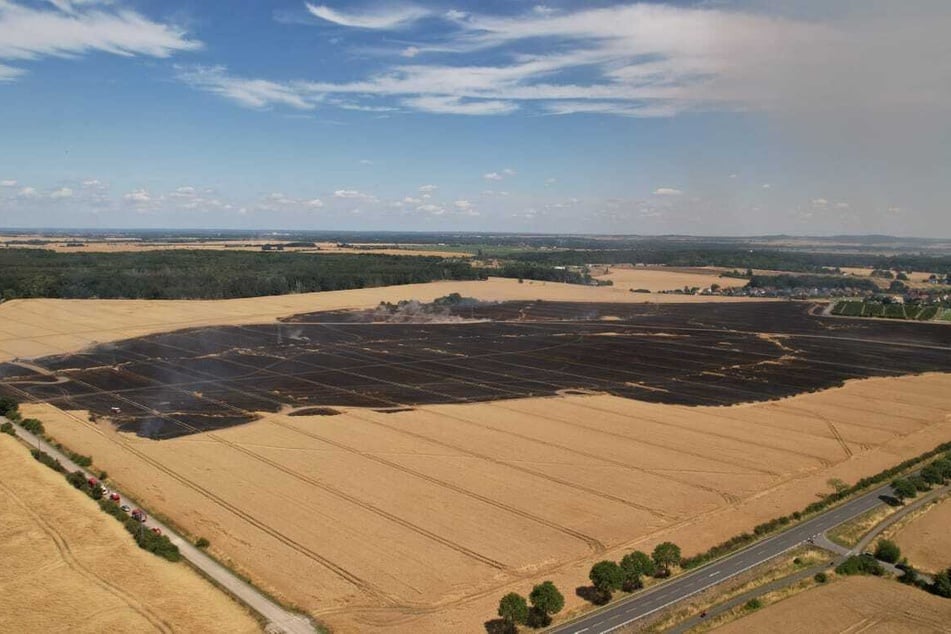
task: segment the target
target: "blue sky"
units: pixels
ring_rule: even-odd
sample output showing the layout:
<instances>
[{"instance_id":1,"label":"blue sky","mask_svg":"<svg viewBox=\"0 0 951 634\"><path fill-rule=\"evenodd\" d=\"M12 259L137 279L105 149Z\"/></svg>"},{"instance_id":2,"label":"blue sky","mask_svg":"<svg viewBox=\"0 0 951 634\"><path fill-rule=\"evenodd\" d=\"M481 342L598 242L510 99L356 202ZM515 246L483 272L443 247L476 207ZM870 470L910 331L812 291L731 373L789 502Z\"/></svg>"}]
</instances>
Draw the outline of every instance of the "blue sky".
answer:
<instances>
[{"instance_id":1,"label":"blue sky","mask_svg":"<svg viewBox=\"0 0 951 634\"><path fill-rule=\"evenodd\" d=\"M254 228L517 231L651 234L878 233L950 236L951 80L951 11L946 2L862 0L778 2L759 0L688 2L341 2L193 0L0 0L0 227Z\"/></svg>"}]
</instances>

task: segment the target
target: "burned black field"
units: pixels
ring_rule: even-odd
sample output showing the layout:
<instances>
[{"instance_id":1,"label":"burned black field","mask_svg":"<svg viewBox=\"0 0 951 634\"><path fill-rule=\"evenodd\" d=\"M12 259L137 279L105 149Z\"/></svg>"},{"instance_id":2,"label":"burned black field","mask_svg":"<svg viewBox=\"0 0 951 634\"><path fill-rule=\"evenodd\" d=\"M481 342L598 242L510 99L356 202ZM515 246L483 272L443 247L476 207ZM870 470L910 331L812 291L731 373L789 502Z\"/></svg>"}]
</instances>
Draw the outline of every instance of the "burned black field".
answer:
<instances>
[{"instance_id":1,"label":"burned black field","mask_svg":"<svg viewBox=\"0 0 951 634\"><path fill-rule=\"evenodd\" d=\"M169 438L236 425L256 419L256 413L289 409L301 415L334 415L334 407L357 406L392 412L421 405L497 400L590 390L647 401L688 405L720 405L769 400L840 385L847 379L951 370L951 326L812 316L813 305L796 303L600 304L509 302L456 307L443 323L366 323L366 313L327 312L293 316L278 324L198 328L104 344L80 353L0 365L0 394L49 402L63 409L83 409L113 417L120 429L153 438Z\"/></svg>"}]
</instances>

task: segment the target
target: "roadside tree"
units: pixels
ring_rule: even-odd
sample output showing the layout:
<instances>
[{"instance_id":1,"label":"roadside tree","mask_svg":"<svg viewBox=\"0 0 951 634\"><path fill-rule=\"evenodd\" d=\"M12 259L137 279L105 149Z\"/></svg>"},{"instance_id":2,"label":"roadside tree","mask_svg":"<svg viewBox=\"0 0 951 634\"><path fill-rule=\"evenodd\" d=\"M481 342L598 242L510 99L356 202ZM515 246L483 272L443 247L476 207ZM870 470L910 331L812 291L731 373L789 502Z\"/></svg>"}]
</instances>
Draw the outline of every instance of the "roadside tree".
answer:
<instances>
[{"instance_id":1,"label":"roadside tree","mask_svg":"<svg viewBox=\"0 0 951 634\"><path fill-rule=\"evenodd\" d=\"M624 556L621 560L620 565L625 574L631 574L639 576L653 576L657 570L654 562L648 554L638 550L636 550Z\"/></svg>"},{"instance_id":2,"label":"roadside tree","mask_svg":"<svg viewBox=\"0 0 951 634\"><path fill-rule=\"evenodd\" d=\"M506 595L501 599L498 610L498 614L505 622L512 630L516 624L525 624L528 618L529 612L527 603L524 597L514 592Z\"/></svg>"},{"instance_id":3,"label":"roadside tree","mask_svg":"<svg viewBox=\"0 0 951 634\"><path fill-rule=\"evenodd\" d=\"M563 596L554 584L549 580L535 586L529 596L529 600L532 606L528 619L528 624L533 627L547 627L551 622L551 616L558 613L563 609L565 601Z\"/></svg>"},{"instance_id":4,"label":"roadside tree","mask_svg":"<svg viewBox=\"0 0 951 634\"><path fill-rule=\"evenodd\" d=\"M892 488L894 492L894 496L900 501L916 497L917 493L917 490L913 483L906 479L902 478L898 478L892 482Z\"/></svg>"},{"instance_id":5,"label":"roadside tree","mask_svg":"<svg viewBox=\"0 0 951 634\"><path fill-rule=\"evenodd\" d=\"M671 542L663 542L655 547L653 554L653 559L657 567L660 568L663 576L670 576L670 566L679 565L681 558L681 551L678 545Z\"/></svg>"},{"instance_id":6,"label":"roadside tree","mask_svg":"<svg viewBox=\"0 0 951 634\"><path fill-rule=\"evenodd\" d=\"M588 575L597 593L595 603L605 603L610 600L613 591L620 589L623 583L623 574L616 562L604 560L595 564Z\"/></svg>"}]
</instances>

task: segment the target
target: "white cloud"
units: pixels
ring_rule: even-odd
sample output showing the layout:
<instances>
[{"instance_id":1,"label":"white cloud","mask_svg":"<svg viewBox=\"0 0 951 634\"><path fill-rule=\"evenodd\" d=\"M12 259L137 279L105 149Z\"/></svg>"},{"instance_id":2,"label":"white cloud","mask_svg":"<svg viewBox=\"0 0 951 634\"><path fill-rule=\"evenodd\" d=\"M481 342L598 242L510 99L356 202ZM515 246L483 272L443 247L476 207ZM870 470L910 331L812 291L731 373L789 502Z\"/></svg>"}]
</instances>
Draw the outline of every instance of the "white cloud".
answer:
<instances>
[{"instance_id":1,"label":"white cloud","mask_svg":"<svg viewBox=\"0 0 951 634\"><path fill-rule=\"evenodd\" d=\"M315 198L309 200L303 201L303 206L311 208L323 208L324 204L321 199Z\"/></svg>"},{"instance_id":2,"label":"white cloud","mask_svg":"<svg viewBox=\"0 0 951 634\"><path fill-rule=\"evenodd\" d=\"M448 19L454 21L461 21L466 19L470 15L466 12L458 10L449 10L443 15Z\"/></svg>"},{"instance_id":3,"label":"white cloud","mask_svg":"<svg viewBox=\"0 0 951 634\"><path fill-rule=\"evenodd\" d=\"M306 7L311 14L323 20L342 26L367 29L396 29L405 27L422 18L427 16L431 13L424 8L411 6L394 7L386 9L382 8L374 12L354 13L345 13L324 5L314 5L307 2Z\"/></svg>"},{"instance_id":4,"label":"white cloud","mask_svg":"<svg viewBox=\"0 0 951 634\"><path fill-rule=\"evenodd\" d=\"M10 179L6 180L0 180L0 187L15 187L18 183L18 181Z\"/></svg>"},{"instance_id":5,"label":"white cloud","mask_svg":"<svg viewBox=\"0 0 951 634\"><path fill-rule=\"evenodd\" d=\"M74 193L72 189L68 187L62 187L50 192L49 197L55 200L68 198L72 198Z\"/></svg>"},{"instance_id":6,"label":"white cloud","mask_svg":"<svg viewBox=\"0 0 951 634\"><path fill-rule=\"evenodd\" d=\"M735 173L731 174L729 176L730 179L735 179L739 176Z\"/></svg>"},{"instance_id":7,"label":"white cloud","mask_svg":"<svg viewBox=\"0 0 951 634\"><path fill-rule=\"evenodd\" d=\"M445 208L439 205L434 204L426 204L416 207L417 211L433 215L444 215L446 212Z\"/></svg>"},{"instance_id":8,"label":"white cloud","mask_svg":"<svg viewBox=\"0 0 951 634\"><path fill-rule=\"evenodd\" d=\"M185 32L179 28L153 21L130 9L114 10L98 2L56 0L52 6L25 5L7 0L0 0L0 61L28 61L46 57L74 57L93 52L101 52L124 56L142 55L160 58L166 58L177 52L192 51L201 48L201 43L188 38ZM23 70L0 64L0 80L16 78Z\"/></svg>"},{"instance_id":9,"label":"white cloud","mask_svg":"<svg viewBox=\"0 0 951 634\"><path fill-rule=\"evenodd\" d=\"M334 198L347 199L371 201L377 200L374 196L355 190L348 190L342 189L340 190L336 190L333 194Z\"/></svg>"},{"instance_id":10,"label":"white cloud","mask_svg":"<svg viewBox=\"0 0 951 634\"><path fill-rule=\"evenodd\" d=\"M224 97L244 106L254 108L264 108L274 105L282 105L301 110L312 110L320 99L312 95L306 95L291 85L259 79L249 79L230 75L224 66L176 66L178 80L189 85Z\"/></svg>"},{"instance_id":11,"label":"white cloud","mask_svg":"<svg viewBox=\"0 0 951 634\"><path fill-rule=\"evenodd\" d=\"M548 16L552 15L558 11L551 7L544 5L537 5L532 8L533 13L544 16Z\"/></svg>"},{"instance_id":12,"label":"white cloud","mask_svg":"<svg viewBox=\"0 0 951 634\"><path fill-rule=\"evenodd\" d=\"M81 186L84 188L92 188L104 186L101 180L95 179L86 179L81 182Z\"/></svg>"},{"instance_id":13,"label":"white cloud","mask_svg":"<svg viewBox=\"0 0 951 634\"><path fill-rule=\"evenodd\" d=\"M473 204L467 200L456 200L453 205L458 209L465 211L473 208Z\"/></svg>"},{"instance_id":14,"label":"white cloud","mask_svg":"<svg viewBox=\"0 0 951 634\"><path fill-rule=\"evenodd\" d=\"M683 194L683 191L675 188L665 187L661 187L654 190L654 195L663 196L679 196Z\"/></svg>"},{"instance_id":15,"label":"white cloud","mask_svg":"<svg viewBox=\"0 0 951 634\"><path fill-rule=\"evenodd\" d=\"M768 183L764 183L766 184L762 184L761 188L764 189L771 189L772 185Z\"/></svg>"},{"instance_id":16,"label":"white cloud","mask_svg":"<svg viewBox=\"0 0 951 634\"><path fill-rule=\"evenodd\" d=\"M124 201L136 204L143 204L152 202L153 200L152 194L148 191L144 189L136 189L122 196Z\"/></svg>"},{"instance_id":17,"label":"white cloud","mask_svg":"<svg viewBox=\"0 0 951 634\"><path fill-rule=\"evenodd\" d=\"M408 46L401 51L400 55L407 58L412 58L417 56L421 52L419 48L415 46Z\"/></svg>"},{"instance_id":18,"label":"white cloud","mask_svg":"<svg viewBox=\"0 0 951 634\"><path fill-rule=\"evenodd\" d=\"M517 174L518 173L514 170L510 168L506 168L502 170L502 173L507 176L513 176Z\"/></svg>"},{"instance_id":19,"label":"white cloud","mask_svg":"<svg viewBox=\"0 0 951 634\"><path fill-rule=\"evenodd\" d=\"M503 180L503 176L497 172L484 173L483 177L485 180L489 180L498 181Z\"/></svg>"},{"instance_id":20,"label":"white cloud","mask_svg":"<svg viewBox=\"0 0 951 634\"><path fill-rule=\"evenodd\" d=\"M849 209L851 205L847 202L837 202L835 206L838 209Z\"/></svg>"},{"instance_id":21,"label":"white cloud","mask_svg":"<svg viewBox=\"0 0 951 634\"><path fill-rule=\"evenodd\" d=\"M360 159L358 164L365 165L373 165L374 161L367 159Z\"/></svg>"},{"instance_id":22,"label":"white cloud","mask_svg":"<svg viewBox=\"0 0 951 634\"><path fill-rule=\"evenodd\" d=\"M19 196L25 198L32 198L36 196L37 192L35 188L31 187L22 187L18 193Z\"/></svg>"},{"instance_id":23,"label":"white cloud","mask_svg":"<svg viewBox=\"0 0 951 634\"><path fill-rule=\"evenodd\" d=\"M414 109L435 114L488 115L506 114L518 110L518 106L515 102L496 100L464 100L460 97L450 96L423 96L404 99L403 104Z\"/></svg>"},{"instance_id":24,"label":"white cloud","mask_svg":"<svg viewBox=\"0 0 951 634\"><path fill-rule=\"evenodd\" d=\"M423 192L430 193L438 189L438 186L431 184L427 184L419 187L418 190L419 192Z\"/></svg>"},{"instance_id":25,"label":"white cloud","mask_svg":"<svg viewBox=\"0 0 951 634\"><path fill-rule=\"evenodd\" d=\"M817 207L826 207L829 203L827 199L823 198L816 198L811 201L812 206Z\"/></svg>"},{"instance_id":26,"label":"white cloud","mask_svg":"<svg viewBox=\"0 0 951 634\"><path fill-rule=\"evenodd\" d=\"M402 202L408 204L418 204L422 203L422 199L409 196L407 196L403 198Z\"/></svg>"},{"instance_id":27,"label":"white cloud","mask_svg":"<svg viewBox=\"0 0 951 634\"><path fill-rule=\"evenodd\" d=\"M557 181L557 179L553 177L550 177L545 180L546 187L555 184Z\"/></svg>"}]
</instances>

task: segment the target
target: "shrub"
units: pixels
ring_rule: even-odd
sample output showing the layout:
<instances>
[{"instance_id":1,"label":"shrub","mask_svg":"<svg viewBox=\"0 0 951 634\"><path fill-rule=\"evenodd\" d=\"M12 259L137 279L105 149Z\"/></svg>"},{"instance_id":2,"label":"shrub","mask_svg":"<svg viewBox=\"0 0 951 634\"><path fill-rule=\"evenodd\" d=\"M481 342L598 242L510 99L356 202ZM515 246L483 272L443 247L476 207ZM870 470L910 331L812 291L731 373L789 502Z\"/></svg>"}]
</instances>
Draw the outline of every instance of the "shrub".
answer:
<instances>
[{"instance_id":1,"label":"shrub","mask_svg":"<svg viewBox=\"0 0 951 634\"><path fill-rule=\"evenodd\" d=\"M842 575L863 575L870 574L876 576L882 576L884 573L884 569L876 559L870 555L863 554L858 556L851 556L836 567L835 572Z\"/></svg>"},{"instance_id":2,"label":"shrub","mask_svg":"<svg viewBox=\"0 0 951 634\"><path fill-rule=\"evenodd\" d=\"M931 490L932 485L920 475L913 475L908 477L908 481L915 487L918 492L926 492Z\"/></svg>"},{"instance_id":3,"label":"shrub","mask_svg":"<svg viewBox=\"0 0 951 634\"><path fill-rule=\"evenodd\" d=\"M938 573L934 578L934 581L929 588L932 593L945 598L951 598L951 567L949 569Z\"/></svg>"},{"instance_id":4,"label":"shrub","mask_svg":"<svg viewBox=\"0 0 951 634\"><path fill-rule=\"evenodd\" d=\"M13 424L9 422L5 422L0 425L0 432L8 434L12 436L16 436Z\"/></svg>"},{"instance_id":5,"label":"shrub","mask_svg":"<svg viewBox=\"0 0 951 634\"><path fill-rule=\"evenodd\" d=\"M818 583L825 583L828 581L828 577L826 573L824 572L819 572L814 576L814 580Z\"/></svg>"},{"instance_id":6,"label":"shrub","mask_svg":"<svg viewBox=\"0 0 951 634\"><path fill-rule=\"evenodd\" d=\"M43 451L36 449L32 449L31 454L36 460L56 471L65 474L66 470L59 461Z\"/></svg>"},{"instance_id":7,"label":"shrub","mask_svg":"<svg viewBox=\"0 0 951 634\"><path fill-rule=\"evenodd\" d=\"M210 544L209 540L204 537L200 537L195 541L195 546L200 549L206 549Z\"/></svg>"},{"instance_id":8,"label":"shrub","mask_svg":"<svg viewBox=\"0 0 951 634\"><path fill-rule=\"evenodd\" d=\"M882 539L877 544L874 556L878 560L893 564L897 563L901 556L900 549L897 544L892 541L886 539Z\"/></svg>"},{"instance_id":9,"label":"shrub","mask_svg":"<svg viewBox=\"0 0 951 634\"><path fill-rule=\"evenodd\" d=\"M45 434L45 429L41 421L31 418L23 420L20 424L28 432L41 436Z\"/></svg>"},{"instance_id":10,"label":"shrub","mask_svg":"<svg viewBox=\"0 0 951 634\"><path fill-rule=\"evenodd\" d=\"M623 583L624 577L621 568L614 561L602 561L593 565L589 574L589 578L596 590L610 595L612 591L620 589Z\"/></svg>"},{"instance_id":11,"label":"shrub","mask_svg":"<svg viewBox=\"0 0 951 634\"><path fill-rule=\"evenodd\" d=\"M748 611L754 611L759 609L763 607L762 601L758 598L754 597L746 602L744 609Z\"/></svg>"}]
</instances>

